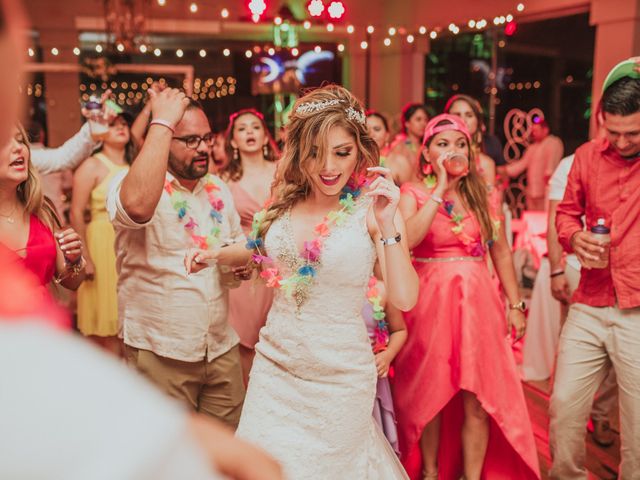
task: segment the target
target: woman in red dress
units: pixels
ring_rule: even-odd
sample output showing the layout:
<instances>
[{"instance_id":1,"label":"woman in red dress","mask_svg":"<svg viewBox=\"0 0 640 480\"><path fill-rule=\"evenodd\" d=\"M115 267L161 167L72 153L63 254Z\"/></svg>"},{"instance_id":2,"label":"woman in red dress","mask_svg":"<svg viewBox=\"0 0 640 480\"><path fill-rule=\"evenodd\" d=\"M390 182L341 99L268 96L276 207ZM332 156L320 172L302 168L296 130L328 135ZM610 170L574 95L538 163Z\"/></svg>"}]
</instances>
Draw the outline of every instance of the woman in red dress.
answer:
<instances>
[{"instance_id":1,"label":"woman in red dress","mask_svg":"<svg viewBox=\"0 0 640 480\"><path fill-rule=\"evenodd\" d=\"M403 184L400 208L406 221L409 245L413 248L414 264L420 279L420 299L416 307L405 315L409 335L407 343L396 359L395 397L403 462L411 478L457 480L462 474L466 480L526 480L539 478L537 454L522 389L511 350L512 333L519 339L525 332L525 320L510 252L503 229L491 214L485 186L472 159L470 135L463 121L457 116L443 114L430 121L425 131L424 150L420 165L424 181ZM510 305L507 319L484 258L489 252Z\"/></svg>"},{"instance_id":2,"label":"woman in red dress","mask_svg":"<svg viewBox=\"0 0 640 480\"><path fill-rule=\"evenodd\" d=\"M84 261L81 255L82 245L76 232L70 229L54 234L53 229L60 226L51 203L43 195L38 177L30 161L30 151L26 134L22 127L16 126L10 139L0 150L0 242L14 254L14 260L21 262L38 280L44 295L45 288L55 277L60 284L69 289L77 289L84 277Z\"/></svg>"}]
</instances>

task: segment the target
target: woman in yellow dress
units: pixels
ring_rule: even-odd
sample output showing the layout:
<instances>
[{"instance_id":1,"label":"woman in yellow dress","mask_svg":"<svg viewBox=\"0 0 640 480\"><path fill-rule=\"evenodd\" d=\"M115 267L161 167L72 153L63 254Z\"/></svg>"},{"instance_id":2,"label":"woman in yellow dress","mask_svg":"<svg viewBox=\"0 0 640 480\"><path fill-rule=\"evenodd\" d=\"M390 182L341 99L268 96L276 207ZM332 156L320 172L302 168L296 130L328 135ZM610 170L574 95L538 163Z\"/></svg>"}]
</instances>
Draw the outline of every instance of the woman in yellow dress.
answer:
<instances>
[{"instance_id":1,"label":"woman in yellow dress","mask_svg":"<svg viewBox=\"0 0 640 480\"><path fill-rule=\"evenodd\" d=\"M106 349L119 355L122 345L118 337L119 327L116 288L117 284L116 261L114 247L114 232L106 211L105 202L111 180L118 172L127 170L135 155L135 149L127 119L121 115L112 122L100 148L78 168L74 175L71 208L71 224L82 238L85 249L84 255L87 262L85 283L78 289L77 310L77 322L79 331ZM85 213L88 206L90 210L90 219L87 223Z\"/></svg>"}]
</instances>

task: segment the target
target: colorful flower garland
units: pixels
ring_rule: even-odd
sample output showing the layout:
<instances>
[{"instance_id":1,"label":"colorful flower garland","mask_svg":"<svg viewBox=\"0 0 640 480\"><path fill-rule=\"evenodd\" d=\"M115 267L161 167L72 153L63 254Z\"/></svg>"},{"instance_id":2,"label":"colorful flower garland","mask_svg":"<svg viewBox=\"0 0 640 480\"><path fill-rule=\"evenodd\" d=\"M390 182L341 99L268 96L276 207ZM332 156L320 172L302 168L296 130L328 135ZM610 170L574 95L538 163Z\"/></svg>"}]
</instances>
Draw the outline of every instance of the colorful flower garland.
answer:
<instances>
[{"instance_id":1,"label":"colorful flower garland","mask_svg":"<svg viewBox=\"0 0 640 480\"><path fill-rule=\"evenodd\" d=\"M381 297L377 288L378 279L374 276L372 276L369 281L368 285L367 298L373 309L373 318L376 324L373 337L371 340L373 353L377 354L386 350L389 342L390 336L388 324L383 306Z\"/></svg>"},{"instance_id":2,"label":"colorful flower garland","mask_svg":"<svg viewBox=\"0 0 640 480\"><path fill-rule=\"evenodd\" d=\"M450 218L453 224L452 231L465 247L471 256L484 256L497 238L497 231L499 230L500 220L493 220L494 226L494 233L493 238L488 240L485 247L480 239L472 237L464 232L463 215L457 214L453 211L455 205L449 200L444 200L443 207L446 213ZM432 174L426 176L422 182L430 189L435 188L437 181L437 177Z\"/></svg>"},{"instance_id":3,"label":"colorful flower garland","mask_svg":"<svg viewBox=\"0 0 640 480\"><path fill-rule=\"evenodd\" d=\"M453 211L454 205L451 201L445 199L443 206L445 211L454 225L451 230L466 248L468 252L471 256L477 257L484 256L486 249L481 240L481 239L471 237L471 236L464 232L464 226L463 222L464 216Z\"/></svg>"},{"instance_id":4,"label":"colorful flower garland","mask_svg":"<svg viewBox=\"0 0 640 480\"><path fill-rule=\"evenodd\" d=\"M260 275L266 281L266 285L271 288L280 288L288 298L296 297L297 303L300 307L306 298L308 289L317 273L317 269L320 264L322 250L324 241L330 234L333 227L343 225L355 209L357 199L361 193L363 182L359 180L350 182L342 191L339 202L341 206L340 210L330 211L314 229L316 236L313 240L304 242L304 246L298 257L302 264L298 267L294 273L287 277L283 276L273 260L261 252L263 241L259 236L259 231L266 214L266 209L255 214L252 224L252 229L246 245L248 249L258 251L252 258L254 263L262 268Z\"/></svg>"},{"instance_id":5,"label":"colorful flower garland","mask_svg":"<svg viewBox=\"0 0 640 480\"><path fill-rule=\"evenodd\" d=\"M220 225L223 219L222 212L224 208L224 202L214 193L220 191L220 187L216 185L211 175L207 174L204 187L207 193L209 202L211 206L210 217L215 220L215 224L210 231L208 235L198 235L196 230L200 227L194 217L188 213L191 208L181 192L174 189L173 186L169 180L165 180L164 189L169 195L172 206L176 210L180 222L187 218L184 228L190 236L195 247L202 249L208 249L220 243Z\"/></svg>"}]
</instances>

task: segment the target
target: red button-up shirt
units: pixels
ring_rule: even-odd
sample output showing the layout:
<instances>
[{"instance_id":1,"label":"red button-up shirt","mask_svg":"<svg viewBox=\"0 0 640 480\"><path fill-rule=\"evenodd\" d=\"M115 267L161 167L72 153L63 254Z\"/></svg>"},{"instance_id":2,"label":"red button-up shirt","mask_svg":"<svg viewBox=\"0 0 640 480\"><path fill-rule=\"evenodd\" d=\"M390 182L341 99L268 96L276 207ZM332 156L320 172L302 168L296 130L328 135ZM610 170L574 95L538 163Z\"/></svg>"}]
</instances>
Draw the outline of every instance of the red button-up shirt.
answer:
<instances>
[{"instance_id":1,"label":"red button-up shirt","mask_svg":"<svg viewBox=\"0 0 640 480\"><path fill-rule=\"evenodd\" d=\"M596 224L599 218L605 218L605 223L611 230L610 266L603 269L582 269L580 284L573 297L573 301L596 307L613 306L617 303L620 309L640 307L640 158L626 159L617 154L604 138L585 143L576 151L574 163L568 178L568 182L563 201L558 206L556 224L560 241L566 251L572 252L570 241L573 235L583 229L582 216L586 215L586 223L589 228Z\"/></svg>"}]
</instances>

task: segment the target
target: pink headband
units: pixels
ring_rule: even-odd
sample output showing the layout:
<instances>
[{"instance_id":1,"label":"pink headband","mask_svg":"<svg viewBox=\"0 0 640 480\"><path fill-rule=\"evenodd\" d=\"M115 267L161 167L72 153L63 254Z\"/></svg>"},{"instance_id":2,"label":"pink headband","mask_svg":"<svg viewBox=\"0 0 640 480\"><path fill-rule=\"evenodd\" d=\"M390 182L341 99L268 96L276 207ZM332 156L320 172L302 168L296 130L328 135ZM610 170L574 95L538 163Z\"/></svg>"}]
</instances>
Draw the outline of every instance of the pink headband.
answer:
<instances>
[{"instance_id":1,"label":"pink headband","mask_svg":"<svg viewBox=\"0 0 640 480\"><path fill-rule=\"evenodd\" d=\"M461 132L466 138L470 146L472 142L470 134L463 120L459 116L448 114L440 114L429 121L425 129L422 145L425 146L432 137L439 133L452 130ZM441 125L437 125L445 120L447 123Z\"/></svg>"}]
</instances>

